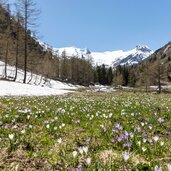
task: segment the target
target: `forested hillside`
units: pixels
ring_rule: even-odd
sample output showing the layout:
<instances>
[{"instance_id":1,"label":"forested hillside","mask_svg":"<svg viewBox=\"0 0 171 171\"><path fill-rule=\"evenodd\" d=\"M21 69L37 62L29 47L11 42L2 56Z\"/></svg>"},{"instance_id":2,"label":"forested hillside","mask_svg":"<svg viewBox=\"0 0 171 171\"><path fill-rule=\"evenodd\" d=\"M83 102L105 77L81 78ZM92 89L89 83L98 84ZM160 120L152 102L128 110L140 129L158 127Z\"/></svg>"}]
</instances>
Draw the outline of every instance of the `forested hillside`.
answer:
<instances>
[{"instance_id":1,"label":"forested hillside","mask_svg":"<svg viewBox=\"0 0 171 171\"><path fill-rule=\"evenodd\" d=\"M5 62L4 70L3 75L4 79L11 79L15 80L17 76L17 70L18 68L32 72L36 74L39 74L46 77L64 81L68 81L73 83L82 84L88 84L94 81L94 72L93 68L91 64L91 58L79 58L76 56L69 58L63 53L62 57L60 57L52 51L54 50L48 46L47 46L46 50L40 45L38 40L33 34L29 27L26 30L23 23L25 22L25 16L23 16L19 13L16 13L15 16L10 15L10 6L6 4L2 6L1 2L0 9L0 60ZM7 64L14 65L16 66L16 73L14 78L8 78L7 74Z\"/></svg>"},{"instance_id":2,"label":"forested hillside","mask_svg":"<svg viewBox=\"0 0 171 171\"><path fill-rule=\"evenodd\" d=\"M171 42L170 42L158 50L157 50L150 56L139 64L130 66L126 65L117 67L114 74L114 81L113 79L114 84L119 85L141 86L145 86L146 88L151 85L158 85L159 87L163 85L167 85L171 80Z\"/></svg>"}]
</instances>

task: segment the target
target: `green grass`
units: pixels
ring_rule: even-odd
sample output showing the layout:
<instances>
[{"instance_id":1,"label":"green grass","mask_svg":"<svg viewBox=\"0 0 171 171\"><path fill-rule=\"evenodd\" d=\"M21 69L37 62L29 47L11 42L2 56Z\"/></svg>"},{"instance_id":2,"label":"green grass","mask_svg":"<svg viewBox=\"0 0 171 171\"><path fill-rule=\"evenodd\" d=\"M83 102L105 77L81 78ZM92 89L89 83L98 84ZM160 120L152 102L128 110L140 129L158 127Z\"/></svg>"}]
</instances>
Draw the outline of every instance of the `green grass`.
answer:
<instances>
[{"instance_id":1,"label":"green grass","mask_svg":"<svg viewBox=\"0 0 171 171\"><path fill-rule=\"evenodd\" d=\"M122 92L115 92L111 94L99 93L82 92L74 94L56 97L36 97L4 98L0 98L0 170L76 170L77 167L83 170L153 170L156 166L160 167L164 170L167 170L167 166L171 161L171 96L163 94L159 95Z\"/></svg>"}]
</instances>

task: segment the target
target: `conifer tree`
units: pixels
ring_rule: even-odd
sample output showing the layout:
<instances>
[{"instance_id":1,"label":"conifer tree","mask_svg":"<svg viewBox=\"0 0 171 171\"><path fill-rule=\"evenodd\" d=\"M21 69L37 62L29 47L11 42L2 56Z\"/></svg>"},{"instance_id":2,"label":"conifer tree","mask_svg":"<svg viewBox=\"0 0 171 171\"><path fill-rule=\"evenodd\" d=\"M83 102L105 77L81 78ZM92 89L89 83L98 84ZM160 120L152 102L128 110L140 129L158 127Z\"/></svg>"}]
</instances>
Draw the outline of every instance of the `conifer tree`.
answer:
<instances>
[{"instance_id":1,"label":"conifer tree","mask_svg":"<svg viewBox=\"0 0 171 171\"><path fill-rule=\"evenodd\" d=\"M24 76L23 83L26 83L27 72L28 58L28 32L37 26L36 22L38 15L39 17L40 12L36 7L36 3L32 0L18 0L17 3L17 10L21 15L23 20L22 25L24 29Z\"/></svg>"},{"instance_id":2,"label":"conifer tree","mask_svg":"<svg viewBox=\"0 0 171 171\"><path fill-rule=\"evenodd\" d=\"M107 84L111 85L113 78L113 72L111 67L109 67L107 71Z\"/></svg>"}]
</instances>

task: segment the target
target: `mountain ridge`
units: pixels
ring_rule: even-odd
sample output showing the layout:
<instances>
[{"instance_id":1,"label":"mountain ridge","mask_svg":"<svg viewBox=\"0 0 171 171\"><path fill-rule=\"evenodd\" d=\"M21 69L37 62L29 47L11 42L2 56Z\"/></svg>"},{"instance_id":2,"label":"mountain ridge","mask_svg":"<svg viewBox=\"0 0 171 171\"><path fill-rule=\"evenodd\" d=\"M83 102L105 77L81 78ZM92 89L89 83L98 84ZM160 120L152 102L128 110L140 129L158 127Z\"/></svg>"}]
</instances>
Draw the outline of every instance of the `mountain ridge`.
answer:
<instances>
[{"instance_id":1,"label":"mountain ridge","mask_svg":"<svg viewBox=\"0 0 171 171\"><path fill-rule=\"evenodd\" d=\"M138 63L150 56L153 52L148 46L144 45L137 45L134 49L126 51L120 50L111 51L99 52L93 52L91 51L87 48L78 48L74 46L69 47L57 48L53 48L54 53L58 56L61 57L64 52L67 57L71 57L76 56L80 58L83 57L90 57L91 55L94 65L101 65L103 64L107 66L115 67L119 65L123 65L126 64L130 65Z\"/></svg>"}]
</instances>

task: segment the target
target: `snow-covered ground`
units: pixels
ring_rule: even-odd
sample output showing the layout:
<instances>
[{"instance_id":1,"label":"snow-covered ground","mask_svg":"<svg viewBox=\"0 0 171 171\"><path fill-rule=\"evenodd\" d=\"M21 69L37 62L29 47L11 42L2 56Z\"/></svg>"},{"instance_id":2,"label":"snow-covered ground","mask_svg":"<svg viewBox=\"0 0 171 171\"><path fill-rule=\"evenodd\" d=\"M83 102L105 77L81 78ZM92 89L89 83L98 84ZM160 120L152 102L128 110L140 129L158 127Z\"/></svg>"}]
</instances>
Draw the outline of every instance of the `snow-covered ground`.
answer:
<instances>
[{"instance_id":1,"label":"snow-covered ground","mask_svg":"<svg viewBox=\"0 0 171 171\"><path fill-rule=\"evenodd\" d=\"M70 92L73 90L78 88L80 86L75 86L71 84L64 83L62 82L49 79L47 79L39 75L33 74L29 72L27 74L27 84L23 84L23 76L24 74L22 70L18 70L18 73L16 82L10 81L6 81L2 80L4 75L4 63L0 61L0 96L35 96L54 95L59 95ZM9 79L13 79L15 75L15 67L11 66L7 66L7 75Z\"/></svg>"},{"instance_id":2,"label":"snow-covered ground","mask_svg":"<svg viewBox=\"0 0 171 171\"><path fill-rule=\"evenodd\" d=\"M42 87L38 85L32 85L20 83L7 81L0 81L0 96L37 96L54 95L60 95L70 92L67 90L57 89L45 87Z\"/></svg>"},{"instance_id":3,"label":"snow-covered ground","mask_svg":"<svg viewBox=\"0 0 171 171\"><path fill-rule=\"evenodd\" d=\"M91 89L87 90L87 92L100 92L111 93L117 90L113 88L115 87L106 86L102 85L96 85L88 87Z\"/></svg>"}]
</instances>

